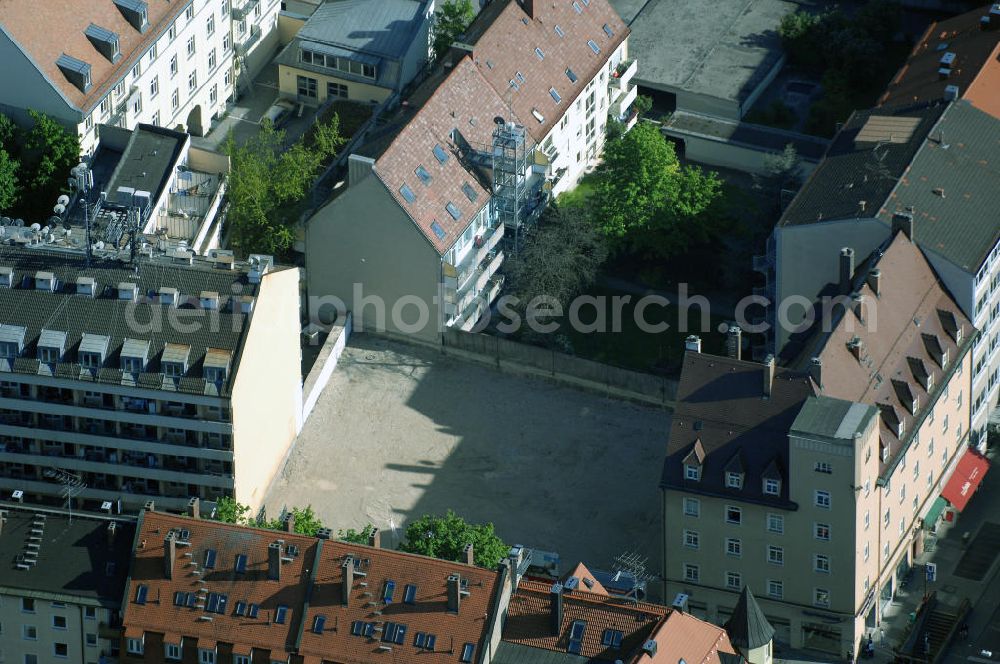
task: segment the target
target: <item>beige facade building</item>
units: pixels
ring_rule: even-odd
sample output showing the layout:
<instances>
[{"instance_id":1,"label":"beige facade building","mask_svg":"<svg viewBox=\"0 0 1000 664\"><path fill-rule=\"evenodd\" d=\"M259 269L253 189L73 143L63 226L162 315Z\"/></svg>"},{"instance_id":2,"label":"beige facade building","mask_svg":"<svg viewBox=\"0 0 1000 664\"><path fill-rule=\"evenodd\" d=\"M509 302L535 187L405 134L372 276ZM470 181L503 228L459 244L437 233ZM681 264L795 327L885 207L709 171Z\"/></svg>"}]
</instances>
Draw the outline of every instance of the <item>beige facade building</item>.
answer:
<instances>
[{"instance_id":1,"label":"beige facade building","mask_svg":"<svg viewBox=\"0 0 1000 664\"><path fill-rule=\"evenodd\" d=\"M841 252L845 278L828 332L818 332L803 343L806 351L793 368L776 368L772 357L762 364L690 352L686 355L663 476L664 552L667 597L680 591L690 595L691 606L715 621L726 621L743 583L754 589L779 642L841 656L858 652L859 642L879 625L882 616L944 509L962 510L978 483L968 470L977 467L980 480L986 461L969 447L971 348L977 333L908 236L900 231L876 261L855 273L851 252Z\"/></svg>"},{"instance_id":2,"label":"beige facade building","mask_svg":"<svg viewBox=\"0 0 1000 664\"><path fill-rule=\"evenodd\" d=\"M298 270L275 267L270 256L251 256L250 264L236 264L223 252L205 259L177 249L166 255L154 251L131 266L104 252L97 252L88 268L81 252L10 248L0 262L0 490L21 499L62 503L67 496L93 508L134 510L149 501L170 509L184 509L192 496L212 501L228 495L255 508L301 426Z\"/></svg>"}]
</instances>

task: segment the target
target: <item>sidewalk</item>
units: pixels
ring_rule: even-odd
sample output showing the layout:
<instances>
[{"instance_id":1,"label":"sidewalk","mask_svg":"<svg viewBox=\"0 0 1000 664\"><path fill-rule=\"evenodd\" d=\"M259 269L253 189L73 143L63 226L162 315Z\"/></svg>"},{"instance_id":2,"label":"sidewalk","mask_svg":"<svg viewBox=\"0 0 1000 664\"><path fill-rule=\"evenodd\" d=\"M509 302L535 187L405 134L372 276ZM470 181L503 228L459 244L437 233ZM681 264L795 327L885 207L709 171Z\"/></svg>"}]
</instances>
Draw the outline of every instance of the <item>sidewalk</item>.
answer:
<instances>
[{"instance_id":1,"label":"sidewalk","mask_svg":"<svg viewBox=\"0 0 1000 664\"><path fill-rule=\"evenodd\" d=\"M925 551L913 561L913 576L907 587L899 590L884 618L881 627L884 631L884 641L880 644L880 632L875 632L876 656L875 661L891 662L893 648L900 645L908 633L910 613L916 611L925 591L925 563L932 562L937 565L937 580L926 584L926 592L937 591L938 605L950 610L957 609L962 600L967 598L973 608L968 621L970 634L973 638L986 627L977 623L988 620L998 601L996 595L987 592L998 571L997 559L999 551L993 551L993 558L981 579L971 579L955 575L956 568L968 548L962 536L968 532L968 542L972 543L985 522L1000 523L1000 516L995 509L1000 503L1000 468L993 468L1000 457L995 449L990 449L987 454L991 467L979 488L963 512L957 513L954 522L939 521L937 528L937 540L932 551ZM989 610L983 610L983 604L990 604Z\"/></svg>"}]
</instances>

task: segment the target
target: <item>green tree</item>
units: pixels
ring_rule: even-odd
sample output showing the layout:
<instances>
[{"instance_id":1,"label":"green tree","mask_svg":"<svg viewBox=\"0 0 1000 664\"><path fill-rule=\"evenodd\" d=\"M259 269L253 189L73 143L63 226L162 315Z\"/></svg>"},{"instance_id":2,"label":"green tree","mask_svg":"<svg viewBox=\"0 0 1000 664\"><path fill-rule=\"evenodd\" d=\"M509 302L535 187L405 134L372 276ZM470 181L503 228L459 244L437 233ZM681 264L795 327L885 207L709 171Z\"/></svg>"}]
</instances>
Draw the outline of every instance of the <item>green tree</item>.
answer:
<instances>
[{"instance_id":1,"label":"green tree","mask_svg":"<svg viewBox=\"0 0 1000 664\"><path fill-rule=\"evenodd\" d=\"M310 504L304 508L294 507L290 510L294 520L294 533L310 536L315 536L318 531L323 528L323 524L315 514ZM274 530L284 530L284 524L281 518L277 518L263 523L263 527Z\"/></svg>"},{"instance_id":2,"label":"green tree","mask_svg":"<svg viewBox=\"0 0 1000 664\"><path fill-rule=\"evenodd\" d=\"M26 167L31 171L30 186L36 190L46 190L54 181L60 181L79 160L80 152L79 138L56 121L43 113L31 109L27 110L34 123L27 137L24 160Z\"/></svg>"},{"instance_id":3,"label":"green tree","mask_svg":"<svg viewBox=\"0 0 1000 664\"><path fill-rule=\"evenodd\" d=\"M314 129L313 136L313 144L315 148L321 155L321 159L325 160L334 156L345 141L340 132L340 122L338 114L334 113L328 121L317 123Z\"/></svg>"},{"instance_id":4,"label":"green tree","mask_svg":"<svg viewBox=\"0 0 1000 664\"><path fill-rule=\"evenodd\" d=\"M432 27L432 46L435 58L441 58L456 40L466 29L475 17L475 12L471 0L445 0L435 14Z\"/></svg>"},{"instance_id":5,"label":"green tree","mask_svg":"<svg viewBox=\"0 0 1000 664\"><path fill-rule=\"evenodd\" d=\"M359 544L367 545L370 541L370 537L375 530L374 524L368 523L360 531L351 528L338 530L337 537L338 540Z\"/></svg>"},{"instance_id":6,"label":"green tree","mask_svg":"<svg viewBox=\"0 0 1000 664\"><path fill-rule=\"evenodd\" d=\"M234 498L228 497L222 497L217 501L214 519L221 522L242 525L249 525L253 522L250 517L250 507L238 502Z\"/></svg>"},{"instance_id":7,"label":"green tree","mask_svg":"<svg viewBox=\"0 0 1000 664\"><path fill-rule=\"evenodd\" d=\"M4 114L0 113L0 147L4 147L10 151L14 151L13 139L18 132L18 128L10 118Z\"/></svg>"},{"instance_id":8,"label":"green tree","mask_svg":"<svg viewBox=\"0 0 1000 664\"><path fill-rule=\"evenodd\" d=\"M632 107L640 118L651 110L653 105L653 101L652 97L644 95L638 95L632 105Z\"/></svg>"},{"instance_id":9,"label":"green tree","mask_svg":"<svg viewBox=\"0 0 1000 664\"><path fill-rule=\"evenodd\" d=\"M406 528L404 541L398 546L401 551L429 556L445 560L462 561L465 545L471 543L474 548L474 563L480 567L493 568L505 557L509 548L495 533L493 524L470 524L450 510L443 516L426 515L410 523Z\"/></svg>"},{"instance_id":10,"label":"green tree","mask_svg":"<svg viewBox=\"0 0 1000 664\"><path fill-rule=\"evenodd\" d=\"M17 174L20 166L18 161L12 158L4 148L0 147L0 211L5 211L13 207L20 195L19 180Z\"/></svg>"}]
</instances>

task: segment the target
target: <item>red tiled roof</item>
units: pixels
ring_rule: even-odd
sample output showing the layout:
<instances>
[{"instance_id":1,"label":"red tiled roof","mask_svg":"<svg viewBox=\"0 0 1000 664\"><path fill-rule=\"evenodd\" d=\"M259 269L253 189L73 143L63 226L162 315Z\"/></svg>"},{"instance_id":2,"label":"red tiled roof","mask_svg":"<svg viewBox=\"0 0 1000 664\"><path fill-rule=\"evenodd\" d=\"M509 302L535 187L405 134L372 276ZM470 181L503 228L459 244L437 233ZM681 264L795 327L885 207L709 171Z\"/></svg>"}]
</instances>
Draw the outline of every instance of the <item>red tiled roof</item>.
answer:
<instances>
[{"instance_id":1,"label":"red tiled roof","mask_svg":"<svg viewBox=\"0 0 1000 664\"><path fill-rule=\"evenodd\" d=\"M135 29L126 19L113 0L71 0L67 1L3 0L0 4L0 25L24 51L64 97L74 106L88 113L146 52L154 40L163 34L172 21L187 7L186 3L148 2L148 26L144 34ZM91 64L92 87L85 94L68 80L55 63L63 53ZM84 32L91 23L118 34L121 56L115 64L110 61L96 49Z\"/></svg>"},{"instance_id":2,"label":"red tiled roof","mask_svg":"<svg viewBox=\"0 0 1000 664\"><path fill-rule=\"evenodd\" d=\"M901 106L943 99L945 86L953 85L959 87L959 94L984 111L1000 119L1000 30L981 30L980 19L988 13L988 6L930 25L911 53L910 57L897 74L879 101L880 106ZM948 52L956 54L949 76L943 79L939 78L940 60Z\"/></svg>"},{"instance_id":3,"label":"red tiled roof","mask_svg":"<svg viewBox=\"0 0 1000 664\"><path fill-rule=\"evenodd\" d=\"M505 101L509 98L512 109L537 143L542 141L629 33L629 29L607 0L534 0L530 14L517 2L509 1L473 44L473 56L478 69L493 88ZM549 92L554 88L562 99L557 103ZM571 69L578 79L574 83L567 75L566 69ZM588 44L591 40L598 45L600 52L596 54ZM532 112L539 112L544 119L540 122ZM524 82L519 81L517 73L523 74ZM516 88L512 89L511 81L517 82ZM556 32L557 24L564 36ZM540 50L543 57L538 56L536 49Z\"/></svg>"},{"instance_id":4,"label":"red tiled roof","mask_svg":"<svg viewBox=\"0 0 1000 664\"><path fill-rule=\"evenodd\" d=\"M341 664L363 664L385 659L385 646L403 654L419 652L419 659L428 663L454 661L465 643L475 643L475 653L480 652L499 577L498 572L389 550L147 511L141 521L123 620L126 637L148 633L197 640L197 648L233 643L233 652L248 655L251 649L271 652L270 659L285 659L291 652L303 656L305 662L335 661ZM172 580L164 578L164 538L168 532L187 529L186 545L179 545ZM447 612L447 577L456 572L467 582L468 595L462 597L458 613ZM348 555L358 562L348 606L342 604L343 562ZM269 580L269 544L282 540L281 581ZM389 621L407 626L401 644L382 644L380 635ZM207 593L224 593L228 600L222 613L208 613L204 607ZM435 652L418 651L413 643L418 631L436 635ZM177 592L195 592L199 609L174 605ZM354 620L374 624L374 638L351 635ZM237 615L239 602L259 605L257 618ZM237 572L234 565L237 554L247 555L246 573ZM284 624L274 623L279 604L288 608ZM389 580L396 582L391 603L383 601ZM215 550L214 569L205 569L207 550ZM416 586L412 603L404 602L408 583ZM146 604L135 602L140 585L146 587ZM325 626L321 633L313 630L318 615L324 616ZM147 644L159 644L159 637L147 637Z\"/></svg>"}]
</instances>

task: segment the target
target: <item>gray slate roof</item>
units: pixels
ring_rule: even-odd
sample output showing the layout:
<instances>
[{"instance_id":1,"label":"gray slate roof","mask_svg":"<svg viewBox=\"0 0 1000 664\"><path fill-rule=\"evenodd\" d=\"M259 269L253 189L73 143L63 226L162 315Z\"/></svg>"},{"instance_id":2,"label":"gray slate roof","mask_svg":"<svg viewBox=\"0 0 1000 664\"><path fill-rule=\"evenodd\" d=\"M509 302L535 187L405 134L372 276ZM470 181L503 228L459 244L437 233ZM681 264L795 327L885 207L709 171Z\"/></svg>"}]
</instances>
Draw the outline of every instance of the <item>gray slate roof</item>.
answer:
<instances>
[{"instance_id":1,"label":"gray slate roof","mask_svg":"<svg viewBox=\"0 0 1000 664\"><path fill-rule=\"evenodd\" d=\"M13 288L0 288L0 323L26 328L23 353L12 364L0 359L0 371L31 373L49 372L49 368L37 361L36 346L42 329L67 332L66 352L61 363L56 364L54 373L63 377L121 384L131 380L120 372L120 350L127 339L149 340L149 364L137 380L142 387L175 390L196 394L218 394L220 390L202 379L201 367L207 349L215 348L231 351L232 359L226 382L220 389L223 394L227 393L236 372L236 366L246 329L247 315L230 309L233 294L256 296L258 287L248 282L245 273L198 266L179 266L158 260L142 262L139 276L116 261L95 260L89 270L84 267L82 255L6 247L0 247L0 266L14 268ZM190 345L188 374L175 386L159 374L159 360L167 342ZM94 377L77 363L77 350L84 334L108 336L110 340L104 366ZM185 302L184 296L191 296L196 304L202 290L220 293L219 311L206 311ZM155 294L160 287L175 287L181 295L181 305L174 310L158 303ZM34 275L41 270L53 272L57 280L57 293L34 290ZM74 294L77 276L89 276L95 278L97 298ZM138 284L139 304L117 299L117 286L125 281ZM193 322L198 323L197 329L188 332L183 326ZM182 325L170 324L171 316Z\"/></svg>"},{"instance_id":2,"label":"gray slate roof","mask_svg":"<svg viewBox=\"0 0 1000 664\"><path fill-rule=\"evenodd\" d=\"M322 4L300 30L297 36L300 40L340 46L348 50L397 59L405 54L424 19L427 3L416 0L331 0Z\"/></svg>"},{"instance_id":3,"label":"gray slate roof","mask_svg":"<svg viewBox=\"0 0 1000 664\"><path fill-rule=\"evenodd\" d=\"M854 432L863 431L867 424L878 412L876 406L823 396L807 398L792 425L791 430L796 432L849 441L852 446Z\"/></svg>"},{"instance_id":4,"label":"gray slate roof","mask_svg":"<svg viewBox=\"0 0 1000 664\"><path fill-rule=\"evenodd\" d=\"M135 523L127 519L116 519L114 542L109 547L107 529L111 519L75 514L71 521L66 513L52 510L40 510L4 503L0 508L7 513L0 542L0 587L20 590L28 593L48 593L73 596L93 605L118 606L124 591L130 553L135 531ZM28 569L19 569L15 563L17 556L23 553L34 525L36 512L45 514L36 564ZM107 563L115 563L112 570L107 567Z\"/></svg>"},{"instance_id":5,"label":"gray slate roof","mask_svg":"<svg viewBox=\"0 0 1000 664\"><path fill-rule=\"evenodd\" d=\"M892 211L911 205L915 211L915 239L924 249L937 253L968 272L976 273L1000 237L1000 179L1000 120L972 106L968 101L960 100L949 105L912 163L905 177L901 179L893 191L894 207L883 209L878 218L891 224Z\"/></svg>"},{"instance_id":6,"label":"gray slate roof","mask_svg":"<svg viewBox=\"0 0 1000 664\"><path fill-rule=\"evenodd\" d=\"M586 664L592 661L588 658L568 653L501 641L492 660L492 664Z\"/></svg>"},{"instance_id":7,"label":"gray slate roof","mask_svg":"<svg viewBox=\"0 0 1000 664\"><path fill-rule=\"evenodd\" d=\"M187 138L185 134L150 125L140 124L132 133L131 137L113 174L107 190L110 200L114 203L118 187L129 187L150 192L154 201L166 184Z\"/></svg>"},{"instance_id":8,"label":"gray slate roof","mask_svg":"<svg viewBox=\"0 0 1000 664\"><path fill-rule=\"evenodd\" d=\"M764 615L748 586L744 586L739 599L731 617L725 627L733 646L744 651L760 647L772 640L775 631Z\"/></svg>"}]
</instances>

